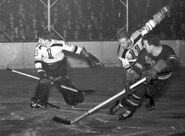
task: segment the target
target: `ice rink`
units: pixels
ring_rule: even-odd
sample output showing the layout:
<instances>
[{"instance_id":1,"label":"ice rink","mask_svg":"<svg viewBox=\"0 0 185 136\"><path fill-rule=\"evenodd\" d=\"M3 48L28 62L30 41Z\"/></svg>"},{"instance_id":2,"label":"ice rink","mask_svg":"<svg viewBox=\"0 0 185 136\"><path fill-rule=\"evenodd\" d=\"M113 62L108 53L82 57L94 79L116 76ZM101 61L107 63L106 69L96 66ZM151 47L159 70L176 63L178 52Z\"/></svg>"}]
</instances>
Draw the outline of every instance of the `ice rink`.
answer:
<instances>
[{"instance_id":1,"label":"ice rink","mask_svg":"<svg viewBox=\"0 0 185 136\"><path fill-rule=\"evenodd\" d=\"M70 79L76 87L83 90L90 89L96 90L96 92L86 93L84 102L74 107L66 105L61 94L57 90L53 89L51 90L50 95L49 102L60 107L60 110L48 105L48 109L34 109L30 108L30 99L34 93L34 89L37 83L37 80L4 70L0 70L0 82L1 86L0 91L0 136L87 136L160 136L185 136L185 74L185 68L181 67L176 71L176 75L168 82L160 99L156 100L156 110L152 111L147 111L144 107L145 101L143 101L143 105L139 108L132 118L122 121L118 121L118 115L108 115L110 104L72 125L66 125L53 121L52 118L56 115L60 117L72 120L80 116L97 105L106 100L123 89L122 83L124 79L124 74L120 68L106 68L103 67L99 68L74 68L69 70ZM26 73L34 75L34 70L18 70Z\"/></svg>"}]
</instances>

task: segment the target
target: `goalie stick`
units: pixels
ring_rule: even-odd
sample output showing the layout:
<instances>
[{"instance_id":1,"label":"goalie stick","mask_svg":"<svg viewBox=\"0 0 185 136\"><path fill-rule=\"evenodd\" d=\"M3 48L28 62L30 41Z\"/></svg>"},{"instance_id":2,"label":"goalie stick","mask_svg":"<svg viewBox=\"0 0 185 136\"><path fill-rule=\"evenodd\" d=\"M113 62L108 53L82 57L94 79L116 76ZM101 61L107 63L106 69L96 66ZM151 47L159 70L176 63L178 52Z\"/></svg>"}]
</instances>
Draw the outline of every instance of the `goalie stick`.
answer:
<instances>
[{"instance_id":1,"label":"goalie stick","mask_svg":"<svg viewBox=\"0 0 185 136\"><path fill-rule=\"evenodd\" d=\"M89 110L80 116L73 120L69 120L61 118L57 116L54 116L53 119L54 121L68 125L74 124L75 123L90 115L104 106L118 98L122 95L126 95L126 91L124 88L122 91L111 97L105 101L101 103L93 108ZM142 79L138 81L132 85L131 84L130 89L132 89L145 81L146 81L146 78L142 78Z\"/></svg>"},{"instance_id":2,"label":"goalie stick","mask_svg":"<svg viewBox=\"0 0 185 136\"><path fill-rule=\"evenodd\" d=\"M29 74L18 71L10 68L6 68L6 70L10 71L14 73L15 73L28 77L38 80L40 80L40 78ZM75 89L64 85L61 85L61 87L65 89L69 89L69 90L74 92L78 92L79 91ZM87 89L89 90L79 90L85 94L87 93L91 93L96 92L96 91L92 89ZM59 80L59 78L55 78L57 79L53 81L53 83L57 80Z\"/></svg>"}]
</instances>

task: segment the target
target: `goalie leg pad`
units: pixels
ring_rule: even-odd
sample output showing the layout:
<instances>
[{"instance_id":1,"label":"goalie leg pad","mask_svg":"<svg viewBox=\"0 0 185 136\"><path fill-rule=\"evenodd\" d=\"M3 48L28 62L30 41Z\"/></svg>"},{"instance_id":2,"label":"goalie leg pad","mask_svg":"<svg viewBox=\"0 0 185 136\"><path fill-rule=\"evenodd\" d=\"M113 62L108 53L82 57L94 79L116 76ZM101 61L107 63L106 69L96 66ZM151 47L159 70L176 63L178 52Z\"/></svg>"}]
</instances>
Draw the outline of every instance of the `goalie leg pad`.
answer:
<instances>
[{"instance_id":1,"label":"goalie leg pad","mask_svg":"<svg viewBox=\"0 0 185 136\"><path fill-rule=\"evenodd\" d=\"M31 103L35 103L36 101L36 103L41 105L45 107L46 106L48 101L49 93L50 90L49 85L44 85L38 84L38 85L35 90L35 94L33 98L31 99Z\"/></svg>"},{"instance_id":2,"label":"goalie leg pad","mask_svg":"<svg viewBox=\"0 0 185 136\"><path fill-rule=\"evenodd\" d=\"M83 92L82 92L75 88L67 77L63 77L65 78L62 78L60 82L57 82L57 87L60 92L63 96L65 101L68 105L77 105L78 103L82 103L84 100L84 96Z\"/></svg>"},{"instance_id":3,"label":"goalie leg pad","mask_svg":"<svg viewBox=\"0 0 185 136\"><path fill-rule=\"evenodd\" d=\"M60 93L62 94L65 101L68 105L77 105L78 103L82 103L84 100L84 96L82 92L75 92L68 89L63 88L59 88Z\"/></svg>"}]
</instances>

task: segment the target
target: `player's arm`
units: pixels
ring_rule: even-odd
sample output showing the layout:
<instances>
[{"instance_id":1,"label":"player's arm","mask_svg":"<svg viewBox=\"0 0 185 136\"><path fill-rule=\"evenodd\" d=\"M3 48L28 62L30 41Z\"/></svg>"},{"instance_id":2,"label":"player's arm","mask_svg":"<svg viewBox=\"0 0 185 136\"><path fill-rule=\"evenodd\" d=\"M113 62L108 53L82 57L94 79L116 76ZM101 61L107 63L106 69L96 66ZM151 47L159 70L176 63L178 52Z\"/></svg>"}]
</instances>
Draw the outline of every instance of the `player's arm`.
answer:
<instances>
[{"instance_id":1,"label":"player's arm","mask_svg":"<svg viewBox=\"0 0 185 136\"><path fill-rule=\"evenodd\" d=\"M42 78L46 76L46 72L42 69L42 54L41 45L37 44L39 45L36 45L34 55L35 64L36 72L40 79L41 78Z\"/></svg>"},{"instance_id":2,"label":"player's arm","mask_svg":"<svg viewBox=\"0 0 185 136\"><path fill-rule=\"evenodd\" d=\"M82 50L82 48L78 46L68 42L62 41L61 41L63 45L63 50L65 50L76 54L80 54L80 53Z\"/></svg>"},{"instance_id":3,"label":"player's arm","mask_svg":"<svg viewBox=\"0 0 185 136\"><path fill-rule=\"evenodd\" d=\"M126 69L130 67L130 64L128 60L121 55L125 53L123 52L126 51L122 48L120 48L117 53L117 56L121 63L121 66L125 69Z\"/></svg>"},{"instance_id":4,"label":"player's arm","mask_svg":"<svg viewBox=\"0 0 185 136\"><path fill-rule=\"evenodd\" d=\"M159 25L161 21L167 16L169 16L170 10L169 6L164 6L160 11L153 15L153 17L148 21L147 21L143 27L136 31L131 35L131 38L130 38L133 43L134 46L138 41L142 39L143 36L147 34L154 29L157 25L158 23Z\"/></svg>"},{"instance_id":5,"label":"player's arm","mask_svg":"<svg viewBox=\"0 0 185 136\"><path fill-rule=\"evenodd\" d=\"M117 57L120 58L118 57L122 58L122 55L125 49L120 47L122 46L119 44L117 51Z\"/></svg>"},{"instance_id":6,"label":"player's arm","mask_svg":"<svg viewBox=\"0 0 185 136\"><path fill-rule=\"evenodd\" d=\"M84 47L82 48L76 45L74 45L70 43L65 43L64 50L66 50L70 52L72 52L76 54L79 54L86 58L86 59L90 66L96 66L100 64L99 60L95 56L88 52L87 51Z\"/></svg>"},{"instance_id":7,"label":"player's arm","mask_svg":"<svg viewBox=\"0 0 185 136\"><path fill-rule=\"evenodd\" d=\"M132 66L132 68L140 77L142 75L142 71L144 66L146 62L145 60L145 56L147 56L147 52L144 48L139 54L136 61Z\"/></svg>"},{"instance_id":8,"label":"player's arm","mask_svg":"<svg viewBox=\"0 0 185 136\"><path fill-rule=\"evenodd\" d=\"M126 71L126 82L129 82L126 84L130 83L128 84L133 83L138 79L138 78L142 76L142 72L143 66L145 62L144 58L146 53L146 52L145 48L144 50L142 50L138 56L137 60L136 61L131 67L131 68Z\"/></svg>"},{"instance_id":9,"label":"player's arm","mask_svg":"<svg viewBox=\"0 0 185 136\"><path fill-rule=\"evenodd\" d=\"M173 50L172 48L171 50L169 50L167 54L165 59L159 59L154 66L154 70L158 73L162 73L169 72L173 71L176 67L178 62L177 59L177 58L174 51Z\"/></svg>"},{"instance_id":10,"label":"player's arm","mask_svg":"<svg viewBox=\"0 0 185 136\"><path fill-rule=\"evenodd\" d=\"M168 6L164 6L159 12L153 15L152 19L150 19L147 23L146 21L145 26L140 29L142 36L143 36L148 33L155 28L157 24L161 24L160 23L165 17L170 15L170 7Z\"/></svg>"}]
</instances>

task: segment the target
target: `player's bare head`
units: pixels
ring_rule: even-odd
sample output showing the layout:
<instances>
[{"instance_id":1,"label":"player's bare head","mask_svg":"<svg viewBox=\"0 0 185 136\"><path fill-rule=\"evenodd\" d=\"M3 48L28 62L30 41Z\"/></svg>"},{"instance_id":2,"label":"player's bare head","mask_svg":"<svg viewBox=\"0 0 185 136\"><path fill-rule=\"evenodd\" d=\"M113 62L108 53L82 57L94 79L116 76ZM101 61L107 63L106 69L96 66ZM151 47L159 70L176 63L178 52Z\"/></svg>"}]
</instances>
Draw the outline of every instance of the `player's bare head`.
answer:
<instances>
[{"instance_id":1,"label":"player's bare head","mask_svg":"<svg viewBox=\"0 0 185 136\"><path fill-rule=\"evenodd\" d=\"M160 45L159 42L159 36L158 36L154 34L149 34L144 36L142 41L144 45L144 41L147 41L149 45L159 46Z\"/></svg>"},{"instance_id":2,"label":"player's bare head","mask_svg":"<svg viewBox=\"0 0 185 136\"><path fill-rule=\"evenodd\" d=\"M129 45L129 39L128 41L129 38L128 33L125 31L121 31L123 32L120 32L118 36L118 40L120 44L120 46L124 49L126 49Z\"/></svg>"},{"instance_id":3,"label":"player's bare head","mask_svg":"<svg viewBox=\"0 0 185 136\"><path fill-rule=\"evenodd\" d=\"M118 39L123 39L124 38L129 39L129 35L128 32L124 31L121 31L118 35L117 39L120 40Z\"/></svg>"},{"instance_id":4,"label":"player's bare head","mask_svg":"<svg viewBox=\"0 0 185 136\"><path fill-rule=\"evenodd\" d=\"M38 37L44 39L44 40L48 40L51 41L52 35L51 37L51 33L47 30L42 30L38 33Z\"/></svg>"}]
</instances>

